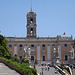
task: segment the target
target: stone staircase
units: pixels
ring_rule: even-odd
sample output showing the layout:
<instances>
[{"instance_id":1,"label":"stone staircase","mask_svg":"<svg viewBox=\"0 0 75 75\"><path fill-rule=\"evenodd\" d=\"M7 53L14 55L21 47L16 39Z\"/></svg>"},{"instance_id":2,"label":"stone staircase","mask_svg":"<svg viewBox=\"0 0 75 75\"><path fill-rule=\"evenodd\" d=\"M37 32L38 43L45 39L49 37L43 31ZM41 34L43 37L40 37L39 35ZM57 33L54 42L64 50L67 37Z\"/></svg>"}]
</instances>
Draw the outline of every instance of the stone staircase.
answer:
<instances>
[{"instance_id":1,"label":"stone staircase","mask_svg":"<svg viewBox=\"0 0 75 75\"><path fill-rule=\"evenodd\" d=\"M2 63L0 63L0 75L20 75L20 74L16 72L16 71L9 68L9 67Z\"/></svg>"}]
</instances>

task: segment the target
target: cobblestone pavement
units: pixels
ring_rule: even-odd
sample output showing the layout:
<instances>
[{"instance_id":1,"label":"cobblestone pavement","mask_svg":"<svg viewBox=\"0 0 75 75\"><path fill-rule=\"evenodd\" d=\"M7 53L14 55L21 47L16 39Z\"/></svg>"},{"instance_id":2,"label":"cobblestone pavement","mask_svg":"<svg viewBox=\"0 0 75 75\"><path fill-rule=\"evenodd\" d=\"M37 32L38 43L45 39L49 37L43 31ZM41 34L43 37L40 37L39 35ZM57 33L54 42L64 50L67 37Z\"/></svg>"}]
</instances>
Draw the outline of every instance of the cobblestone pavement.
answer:
<instances>
[{"instance_id":1,"label":"cobblestone pavement","mask_svg":"<svg viewBox=\"0 0 75 75\"><path fill-rule=\"evenodd\" d=\"M46 68L44 67L46 66L41 67L43 66L36 66L36 70L38 71L39 75L40 75L40 72L42 72L42 69L40 68L44 68L43 71L43 75L61 75L59 72L55 73L55 69L52 67L51 66L49 71L44 69Z\"/></svg>"},{"instance_id":2,"label":"cobblestone pavement","mask_svg":"<svg viewBox=\"0 0 75 75\"><path fill-rule=\"evenodd\" d=\"M2 63L0 63L0 75L20 75L20 74L16 72L16 71L11 69L4 64Z\"/></svg>"},{"instance_id":3,"label":"cobblestone pavement","mask_svg":"<svg viewBox=\"0 0 75 75\"><path fill-rule=\"evenodd\" d=\"M75 70L74 68L72 72L73 74L74 75L75 75Z\"/></svg>"}]
</instances>

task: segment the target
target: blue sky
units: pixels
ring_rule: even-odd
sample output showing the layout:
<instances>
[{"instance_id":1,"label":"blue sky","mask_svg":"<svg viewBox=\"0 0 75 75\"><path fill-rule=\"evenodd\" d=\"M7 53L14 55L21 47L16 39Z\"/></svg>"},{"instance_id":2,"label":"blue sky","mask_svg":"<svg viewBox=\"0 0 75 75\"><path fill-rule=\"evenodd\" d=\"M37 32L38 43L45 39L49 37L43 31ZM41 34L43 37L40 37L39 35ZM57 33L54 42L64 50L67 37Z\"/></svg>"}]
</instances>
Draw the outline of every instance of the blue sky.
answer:
<instances>
[{"instance_id":1,"label":"blue sky","mask_svg":"<svg viewBox=\"0 0 75 75\"><path fill-rule=\"evenodd\" d=\"M33 13L34 11L37 15L36 19L37 21L37 36L44 37L48 37L48 36L52 37L56 37L58 35L64 36L62 34L65 32L66 34L65 36L69 36L73 35L74 38L75 36L75 0L32 0L32 7ZM26 37L26 26L27 22L26 17L27 12L31 11L30 10L30 6L31 6L30 0L0 0L0 28L1 34L7 37L10 36L15 37L13 36L20 37Z\"/></svg>"}]
</instances>

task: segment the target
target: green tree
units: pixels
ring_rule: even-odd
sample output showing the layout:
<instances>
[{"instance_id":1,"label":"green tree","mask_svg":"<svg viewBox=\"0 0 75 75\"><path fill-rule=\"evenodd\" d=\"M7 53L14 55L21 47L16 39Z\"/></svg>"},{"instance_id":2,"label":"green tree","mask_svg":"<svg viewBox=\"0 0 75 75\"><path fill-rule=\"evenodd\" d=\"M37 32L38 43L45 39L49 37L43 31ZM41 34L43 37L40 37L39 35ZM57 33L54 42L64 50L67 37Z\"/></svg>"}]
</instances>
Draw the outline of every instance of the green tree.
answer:
<instances>
[{"instance_id":1,"label":"green tree","mask_svg":"<svg viewBox=\"0 0 75 75\"><path fill-rule=\"evenodd\" d=\"M22 60L19 61L22 63L28 63L29 65L29 59L27 58L24 59L23 57Z\"/></svg>"},{"instance_id":2,"label":"green tree","mask_svg":"<svg viewBox=\"0 0 75 75\"><path fill-rule=\"evenodd\" d=\"M11 54L8 49L9 49L7 45L7 40L6 42L5 36L4 38L1 34L0 37L0 56L3 57L8 58L8 60L11 56Z\"/></svg>"},{"instance_id":3,"label":"green tree","mask_svg":"<svg viewBox=\"0 0 75 75\"><path fill-rule=\"evenodd\" d=\"M19 58L18 60L16 53L14 57L13 55L11 59L13 62L17 61L15 62L19 62Z\"/></svg>"}]
</instances>

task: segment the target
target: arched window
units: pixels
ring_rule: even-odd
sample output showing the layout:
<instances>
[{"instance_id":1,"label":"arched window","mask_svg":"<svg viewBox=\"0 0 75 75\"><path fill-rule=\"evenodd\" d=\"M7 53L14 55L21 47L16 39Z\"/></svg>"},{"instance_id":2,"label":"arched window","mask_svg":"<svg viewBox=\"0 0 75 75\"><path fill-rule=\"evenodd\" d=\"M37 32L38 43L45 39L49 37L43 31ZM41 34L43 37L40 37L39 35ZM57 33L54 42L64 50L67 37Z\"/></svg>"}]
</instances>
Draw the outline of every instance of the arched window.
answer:
<instances>
[{"instance_id":1,"label":"arched window","mask_svg":"<svg viewBox=\"0 0 75 75\"><path fill-rule=\"evenodd\" d=\"M33 31L33 28L31 28L31 31Z\"/></svg>"},{"instance_id":2,"label":"arched window","mask_svg":"<svg viewBox=\"0 0 75 75\"><path fill-rule=\"evenodd\" d=\"M34 56L31 56L31 61L34 60Z\"/></svg>"},{"instance_id":3,"label":"arched window","mask_svg":"<svg viewBox=\"0 0 75 75\"><path fill-rule=\"evenodd\" d=\"M31 18L30 23L33 23L33 18Z\"/></svg>"},{"instance_id":4,"label":"arched window","mask_svg":"<svg viewBox=\"0 0 75 75\"><path fill-rule=\"evenodd\" d=\"M19 56L20 60L22 60L22 56Z\"/></svg>"}]
</instances>

